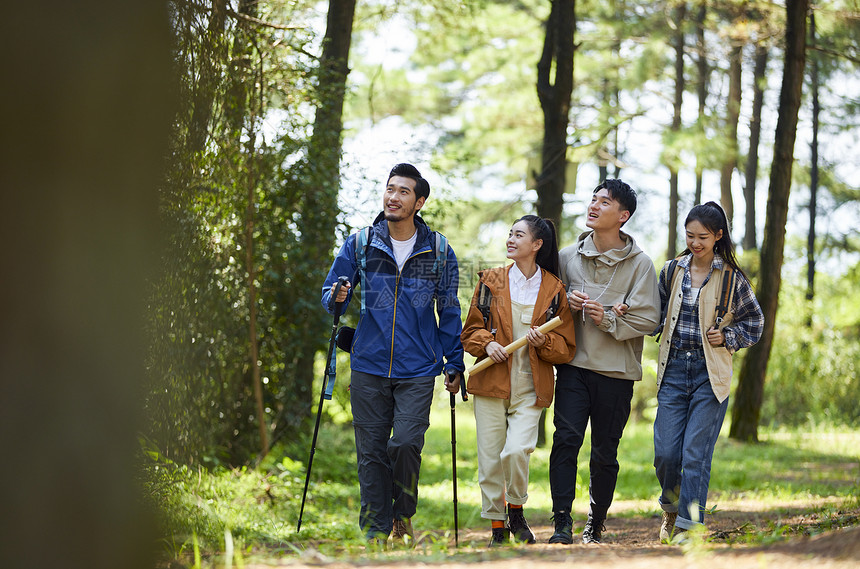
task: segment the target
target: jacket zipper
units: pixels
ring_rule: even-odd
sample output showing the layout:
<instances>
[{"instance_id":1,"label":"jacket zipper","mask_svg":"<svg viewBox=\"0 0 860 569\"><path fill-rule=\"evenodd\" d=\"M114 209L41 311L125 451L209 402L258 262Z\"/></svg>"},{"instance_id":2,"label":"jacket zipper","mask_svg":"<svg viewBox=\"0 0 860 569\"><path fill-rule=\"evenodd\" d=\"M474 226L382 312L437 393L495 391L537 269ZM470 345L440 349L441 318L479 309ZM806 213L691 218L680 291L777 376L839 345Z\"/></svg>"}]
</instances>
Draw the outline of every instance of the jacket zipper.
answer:
<instances>
[{"instance_id":1,"label":"jacket zipper","mask_svg":"<svg viewBox=\"0 0 860 569\"><path fill-rule=\"evenodd\" d=\"M391 378L393 369L393 361L394 343L396 324L397 302L399 294L399 284L402 273L401 269L398 266L394 295L394 308L392 320L392 328L391 333L392 337L390 349L389 368L388 377ZM421 251L407 258L404 264L416 256L430 251Z\"/></svg>"}]
</instances>

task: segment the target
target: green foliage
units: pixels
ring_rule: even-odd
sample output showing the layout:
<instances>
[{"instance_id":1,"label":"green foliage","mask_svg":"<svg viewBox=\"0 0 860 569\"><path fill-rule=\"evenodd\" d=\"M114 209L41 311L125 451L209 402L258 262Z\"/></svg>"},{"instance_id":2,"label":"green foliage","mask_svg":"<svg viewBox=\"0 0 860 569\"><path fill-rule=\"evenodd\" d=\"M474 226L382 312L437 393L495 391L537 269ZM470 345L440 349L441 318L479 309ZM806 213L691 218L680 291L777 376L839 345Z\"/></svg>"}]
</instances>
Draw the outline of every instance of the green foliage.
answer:
<instances>
[{"instance_id":1,"label":"green foliage","mask_svg":"<svg viewBox=\"0 0 860 569\"><path fill-rule=\"evenodd\" d=\"M336 184L314 184L322 174L307 159L316 149L308 134L316 97L312 63L305 55L314 35L310 29L271 30L189 0L174 2L175 60L181 104L175 117L166 177L161 191L167 243L159 279L153 283L149 303L151 340L148 363L151 381L146 399L148 435L165 456L182 464L247 464L260 450L258 427L261 420L276 439L308 419L311 412L314 354L325 345L325 315L319 304L319 287L329 267L336 214ZM243 3L240 8L252 17L306 18L306 3ZM264 417L257 416L252 381L251 343L256 344L263 389ZM253 285L256 337L248 338Z\"/></svg>"},{"instance_id":2,"label":"green foliage","mask_svg":"<svg viewBox=\"0 0 860 569\"><path fill-rule=\"evenodd\" d=\"M777 316L776 339L769 363L764 402L762 409L762 423L772 425L802 425L807 424L860 425L860 410L856 404L860 396L860 297L860 266L856 266L844 276L834 278L822 272L816 276L816 298L810 303L804 299L805 289L784 281L780 297L780 309ZM811 326L806 325L811 318Z\"/></svg>"}]
</instances>

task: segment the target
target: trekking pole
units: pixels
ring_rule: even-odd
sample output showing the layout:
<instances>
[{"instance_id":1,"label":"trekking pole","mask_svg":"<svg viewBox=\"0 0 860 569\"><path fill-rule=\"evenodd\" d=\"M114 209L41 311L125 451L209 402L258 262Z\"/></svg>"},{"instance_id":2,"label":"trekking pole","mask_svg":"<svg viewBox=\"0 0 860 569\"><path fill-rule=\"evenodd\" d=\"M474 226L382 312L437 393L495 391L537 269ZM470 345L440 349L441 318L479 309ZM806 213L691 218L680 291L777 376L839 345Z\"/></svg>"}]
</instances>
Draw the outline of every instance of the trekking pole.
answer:
<instances>
[{"instance_id":1,"label":"trekking pole","mask_svg":"<svg viewBox=\"0 0 860 569\"><path fill-rule=\"evenodd\" d=\"M325 397L332 356L335 345L335 339L341 310L343 303L335 302L338 294L343 285L349 281L346 276L340 276L330 299L334 304L334 316L332 329L326 361L326 368L322 385L315 425L310 452L299 517L296 532L300 531L303 513L311 472L317 438L320 425L321 413Z\"/></svg>"},{"instance_id":2,"label":"trekking pole","mask_svg":"<svg viewBox=\"0 0 860 569\"><path fill-rule=\"evenodd\" d=\"M458 509L457 486L457 474L456 461L457 457L456 450L456 425L455 412L456 394L450 391L451 425L452 463L453 487L454 523L455 535L455 548L459 546L458 529ZM468 397L466 393L465 377L461 374L460 379L460 387L463 401L467 401ZM445 372L449 377L457 372L450 372Z\"/></svg>"}]
</instances>

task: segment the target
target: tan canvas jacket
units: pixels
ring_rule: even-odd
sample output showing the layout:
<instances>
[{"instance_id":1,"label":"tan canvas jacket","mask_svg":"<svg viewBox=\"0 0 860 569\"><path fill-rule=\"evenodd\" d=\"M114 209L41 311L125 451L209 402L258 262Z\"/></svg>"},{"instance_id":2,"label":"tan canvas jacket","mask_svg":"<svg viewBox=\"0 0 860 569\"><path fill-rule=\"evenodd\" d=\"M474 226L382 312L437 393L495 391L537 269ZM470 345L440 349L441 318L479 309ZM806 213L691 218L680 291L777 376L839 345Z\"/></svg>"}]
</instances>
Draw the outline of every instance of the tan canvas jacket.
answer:
<instances>
[{"instance_id":1,"label":"tan canvas jacket","mask_svg":"<svg viewBox=\"0 0 860 569\"><path fill-rule=\"evenodd\" d=\"M592 230L581 234L576 244L566 247L560 251L560 275L568 290L584 290L590 298L604 304L604 319L599 327L588 318L583 321L581 312L574 313L577 352L569 364L616 379L642 380L641 361L645 335L652 333L657 326L660 315L660 299L656 274L651 260L637 245L632 237L622 232L627 245L622 249L615 249L601 253L597 250L592 237ZM616 316L610 307L619 303L625 303L630 307L623 316Z\"/></svg>"},{"instance_id":2,"label":"tan canvas jacket","mask_svg":"<svg viewBox=\"0 0 860 569\"><path fill-rule=\"evenodd\" d=\"M721 404L729 395L732 375L732 354L725 346L713 346L706 340L702 343L711 386L715 396ZM662 379L668 362L672 336L673 335L682 303L683 294L682 290L683 270L679 267L679 273L674 276L667 304L666 317L661 338L657 374L658 389ZM722 278L713 274L699 293L699 322L703 335L715 322L717 306L721 292ZM729 303L730 309L723 318L720 329L725 328L734 320L733 303ZM720 273L725 276L725 269Z\"/></svg>"}]
</instances>

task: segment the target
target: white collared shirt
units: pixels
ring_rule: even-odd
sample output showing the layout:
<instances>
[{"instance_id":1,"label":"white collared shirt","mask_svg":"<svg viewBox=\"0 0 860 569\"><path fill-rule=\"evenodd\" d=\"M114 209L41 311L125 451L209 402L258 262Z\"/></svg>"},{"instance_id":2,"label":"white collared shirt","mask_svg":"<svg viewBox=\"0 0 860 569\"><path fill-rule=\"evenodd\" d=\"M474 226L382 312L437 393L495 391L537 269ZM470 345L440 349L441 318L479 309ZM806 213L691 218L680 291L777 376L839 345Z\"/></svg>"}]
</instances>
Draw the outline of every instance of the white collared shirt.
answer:
<instances>
[{"instance_id":1,"label":"white collared shirt","mask_svg":"<svg viewBox=\"0 0 860 569\"><path fill-rule=\"evenodd\" d=\"M539 266L533 276L527 279L514 262L509 272L509 276L510 296L512 301L531 306L535 306L542 279L542 272Z\"/></svg>"}]
</instances>

